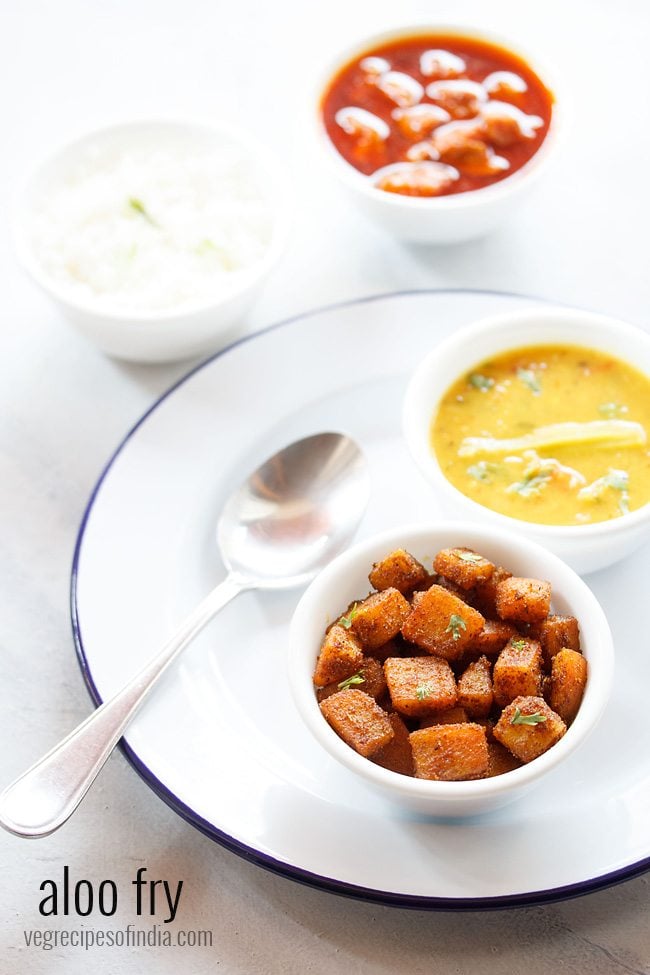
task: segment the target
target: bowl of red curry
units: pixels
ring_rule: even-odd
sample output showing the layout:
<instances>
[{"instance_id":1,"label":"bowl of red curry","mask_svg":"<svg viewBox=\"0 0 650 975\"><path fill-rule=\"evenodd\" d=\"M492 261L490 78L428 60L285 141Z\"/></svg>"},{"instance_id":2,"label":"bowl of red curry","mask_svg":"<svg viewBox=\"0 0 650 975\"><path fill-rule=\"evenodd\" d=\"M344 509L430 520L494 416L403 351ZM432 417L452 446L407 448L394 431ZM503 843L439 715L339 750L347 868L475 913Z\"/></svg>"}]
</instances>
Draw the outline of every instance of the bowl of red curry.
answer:
<instances>
[{"instance_id":1,"label":"bowl of red curry","mask_svg":"<svg viewBox=\"0 0 650 975\"><path fill-rule=\"evenodd\" d=\"M487 233L516 207L517 201L539 176L557 144L558 106L546 72L516 46L488 33L465 28L427 26L402 29L370 38L340 56L321 85L317 116L319 137L326 159L347 191L365 212L397 237L434 244L461 241Z\"/></svg>"}]
</instances>

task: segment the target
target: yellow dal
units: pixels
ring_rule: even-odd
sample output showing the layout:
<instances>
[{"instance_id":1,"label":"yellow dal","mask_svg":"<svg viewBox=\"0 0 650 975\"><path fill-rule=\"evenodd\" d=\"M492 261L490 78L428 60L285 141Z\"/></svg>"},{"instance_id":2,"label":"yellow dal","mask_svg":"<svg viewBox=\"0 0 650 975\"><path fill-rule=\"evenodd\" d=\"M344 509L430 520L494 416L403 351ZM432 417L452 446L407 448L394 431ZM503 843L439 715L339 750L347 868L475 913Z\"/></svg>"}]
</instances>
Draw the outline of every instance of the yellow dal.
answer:
<instances>
[{"instance_id":1,"label":"yellow dal","mask_svg":"<svg viewBox=\"0 0 650 975\"><path fill-rule=\"evenodd\" d=\"M578 472L587 486L604 476L607 480L595 499L578 498L580 485L569 486L569 477L542 469L521 451L494 454L482 452L472 457L460 457L457 450L465 437L490 436L496 438L519 437L547 424L614 419L637 421L650 434L650 379L628 364L602 352L574 346L536 346L509 351L482 362L455 383L443 397L431 425L431 445L442 470L451 483L474 501L508 516L532 522L557 525L589 524L622 516L628 510L635 510L650 500L650 445L608 447L601 444L576 444L536 449L536 453L542 462L550 458Z\"/></svg>"}]
</instances>

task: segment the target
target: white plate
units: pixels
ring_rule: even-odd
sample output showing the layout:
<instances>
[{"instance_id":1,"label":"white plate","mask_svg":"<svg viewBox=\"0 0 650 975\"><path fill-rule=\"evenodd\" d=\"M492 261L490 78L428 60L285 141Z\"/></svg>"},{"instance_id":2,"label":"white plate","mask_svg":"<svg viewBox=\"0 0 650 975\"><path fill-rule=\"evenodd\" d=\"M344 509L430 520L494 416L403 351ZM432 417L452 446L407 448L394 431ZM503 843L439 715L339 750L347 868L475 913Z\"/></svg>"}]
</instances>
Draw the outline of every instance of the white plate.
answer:
<instances>
[{"instance_id":1,"label":"white plate","mask_svg":"<svg viewBox=\"0 0 650 975\"><path fill-rule=\"evenodd\" d=\"M125 750L132 764L158 794L191 823L238 854L286 876L331 891L396 905L445 909L529 904L580 894L632 876L650 868L650 730L646 704L650 662L645 639L641 638L648 549L589 580L612 625L618 656L615 690L604 719L584 747L530 794L497 814L465 822L437 822L405 813L380 798L321 751L300 722L288 692L285 657L287 629L298 594L245 594L224 610L187 652L129 728ZM341 429L353 435L368 453L373 481L373 496L359 536L396 524L436 518L436 501L409 458L400 435L400 404L409 373L440 337L480 316L531 304L530 298L482 292L415 292L364 300L307 314L238 343L195 370L160 399L128 435L107 466L91 498L79 534L72 579L73 626L81 665L95 702L110 696L163 642L177 623L223 574L212 531L223 498L259 460L296 437L324 429Z\"/></svg>"}]
</instances>

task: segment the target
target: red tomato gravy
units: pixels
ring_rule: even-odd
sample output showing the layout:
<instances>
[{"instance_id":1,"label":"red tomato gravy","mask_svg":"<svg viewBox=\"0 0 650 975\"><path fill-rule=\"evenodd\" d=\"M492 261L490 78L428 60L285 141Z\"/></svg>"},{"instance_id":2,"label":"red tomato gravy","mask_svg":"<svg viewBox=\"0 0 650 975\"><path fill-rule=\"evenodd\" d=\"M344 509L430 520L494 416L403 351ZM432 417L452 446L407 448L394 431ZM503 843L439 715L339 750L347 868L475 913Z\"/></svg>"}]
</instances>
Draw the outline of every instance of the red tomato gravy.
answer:
<instances>
[{"instance_id":1,"label":"red tomato gravy","mask_svg":"<svg viewBox=\"0 0 650 975\"><path fill-rule=\"evenodd\" d=\"M325 128L332 143L345 160L382 190L414 196L440 196L476 190L502 180L522 168L539 149L549 129L554 97L526 62L507 49L482 40L453 35L420 35L401 38L368 50L340 70L324 93L321 106Z\"/></svg>"}]
</instances>

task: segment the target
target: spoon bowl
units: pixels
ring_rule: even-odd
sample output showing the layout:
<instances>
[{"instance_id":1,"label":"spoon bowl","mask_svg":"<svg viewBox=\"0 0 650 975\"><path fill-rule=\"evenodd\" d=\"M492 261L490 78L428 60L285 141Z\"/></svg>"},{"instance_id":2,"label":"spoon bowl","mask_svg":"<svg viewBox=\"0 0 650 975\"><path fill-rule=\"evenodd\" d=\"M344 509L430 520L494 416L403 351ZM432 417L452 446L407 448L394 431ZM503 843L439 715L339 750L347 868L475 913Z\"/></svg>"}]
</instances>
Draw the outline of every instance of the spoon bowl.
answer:
<instances>
[{"instance_id":1,"label":"spoon bowl","mask_svg":"<svg viewBox=\"0 0 650 975\"><path fill-rule=\"evenodd\" d=\"M161 650L117 694L104 703L62 741L0 794L0 825L18 836L37 837L49 835L63 824L76 809L141 705L167 668L221 608L244 590L292 588L307 582L341 552L353 536L365 509L369 494L369 479L365 460L358 446L344 434L322 433L294 442L268 459L236 489L225 504L217 528L218 545L229 574L184 621Z\"/></svg>"},{"instance_id":2,"label":"spoon bowl","mask_svg":"<svg viewBox=\"0 0 650 975\"><path fill-rule=\"evenodd\" d=\"M364 510L368 497L369 485L365 459L353 441L337 433L322 433L291 444L261 465L230 497L224 507L217 526L218 545L223 559L230 572L242 580L254 583L256 588L286 588L306 584L317 572L342 551L350 539L350 514Z\"/></svg>"}]
</instances>

